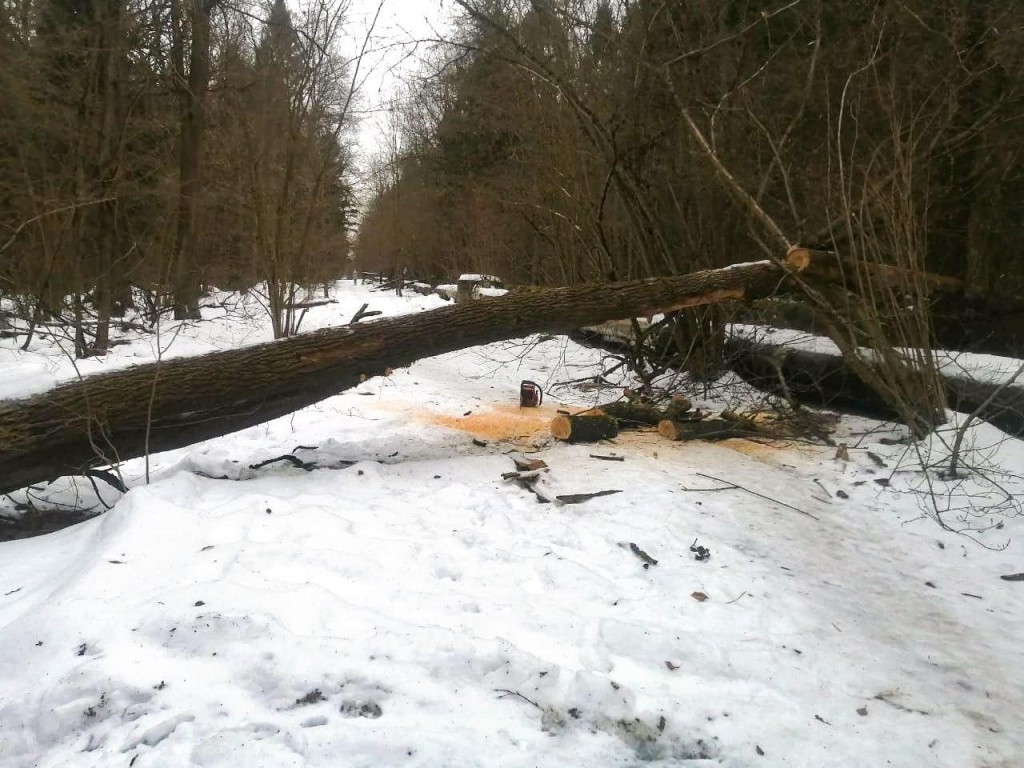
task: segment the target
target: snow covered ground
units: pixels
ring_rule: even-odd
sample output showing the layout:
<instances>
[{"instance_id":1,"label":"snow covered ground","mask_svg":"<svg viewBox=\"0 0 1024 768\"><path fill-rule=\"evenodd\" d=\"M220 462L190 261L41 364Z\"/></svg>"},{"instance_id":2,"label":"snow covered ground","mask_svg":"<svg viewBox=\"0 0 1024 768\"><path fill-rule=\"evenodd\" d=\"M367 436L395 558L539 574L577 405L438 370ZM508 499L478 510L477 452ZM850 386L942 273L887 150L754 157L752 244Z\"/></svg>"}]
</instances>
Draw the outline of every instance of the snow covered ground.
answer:
<instances>
[{"instance_id":1,"label":"snow covered ground","mask_svg":"<svg viewBox=\"0 0 1024 768\"><path fill-rule=\"evenodd\" d=\"M595 374L602 355L558 337L533 337L428 359L272 423L153 458L148 486L142 460L123 468L132 490L122 498L102 486L110 512L45 537L0 543L0 766L25 766L231 766L726 766L1015 768L1024 764L1024 584L999 578L1024 571L1021 518L990 514L992 485L974 477L945 484L918 468L944 451L940 435L920 452L881 441L899 430L863 419L843 419L835 439L848 445L848 460L827 446L665 442L651 432L624 433L614 443L589 446L551 444L545 426L561 403L590 406L615 394L555 385ZM207 323L162 329L163 354L182 355L265 340L270 334L260 318L211 308ZM69 360L45 340L25 354L0 345L0 381L7 396L36 391L75 374ZM968 434L987 475L1019 500L1024 494L1024 444L982 424ZM312 311L304 328L344 323L364 301L390 315L440 306L438 297L397 297L346 284L333 304ZM500 478L522 452L551 466L542 482L550 495L621 490L580 504L541 504L533 493ZM105 359L80 365L89 372L153 358L156 339L135 337ZM927 480L956 518L980 530L970 538L945 531L928 517ZM35 502L95 502L90 488L64 485L40 493ZM547 392L541 409L518 409L518 381L536 380ZM287 453L318 467L309 471L284 462L254 466ZM10 499L0 513L17 514Z\"/></svg>"}]
</instances>

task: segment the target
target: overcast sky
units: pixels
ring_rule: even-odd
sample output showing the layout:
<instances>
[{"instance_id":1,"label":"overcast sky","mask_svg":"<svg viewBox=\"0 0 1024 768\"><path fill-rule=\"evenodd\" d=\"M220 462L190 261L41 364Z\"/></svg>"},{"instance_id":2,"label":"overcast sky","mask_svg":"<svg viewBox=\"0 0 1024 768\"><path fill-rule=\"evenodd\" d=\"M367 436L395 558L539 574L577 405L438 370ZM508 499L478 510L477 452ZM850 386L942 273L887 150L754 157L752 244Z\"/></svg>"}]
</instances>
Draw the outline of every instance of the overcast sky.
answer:
<instances>
[{"instance_id":1,"label":"overcast sky","mask_svg":"<svg viewBox=\"0 0 1024 768\"><path fill-rule=\"evenodd\" d=\"M383 115L379 113L393 93L403 73L407 73L416 66L418 55L414 41L435 37L443 31L451 3L443 0L385 0L373 34L372 52L364 58L361 71L363 75L361 107L365 110L359 134L364 153L372 152L380 140ZM359 49L372 22L381 0L351 0L348 29L348 47L354 55Z\"/></svg>"}]
</instances>

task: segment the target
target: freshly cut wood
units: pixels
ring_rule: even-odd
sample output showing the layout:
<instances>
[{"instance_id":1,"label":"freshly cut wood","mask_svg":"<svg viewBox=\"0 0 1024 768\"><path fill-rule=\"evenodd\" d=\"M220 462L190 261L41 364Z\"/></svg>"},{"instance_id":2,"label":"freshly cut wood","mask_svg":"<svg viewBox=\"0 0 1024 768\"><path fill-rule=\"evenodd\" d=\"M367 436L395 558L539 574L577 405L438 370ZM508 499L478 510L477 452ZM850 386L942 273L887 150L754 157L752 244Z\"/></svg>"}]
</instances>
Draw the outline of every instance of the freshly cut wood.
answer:
<instances>
[{"instance_id":1,"label":"freshly cut wood","mask_svg":"<svg viewBox=\"0 0 1024 768\"><path fill-rule=\"evenodd\" d=\"M552 421L550 426L551 434L556 438L571 443L581 443L592 442L617 437L619 430L618 421L611 416L599 413L585 413L574 415L558 415Z\"/></svg>"},{"instance_id":2,"label":"freshly cut wood","mask_svg":"<svg viewBox=\"0 0 1024 768\"><path fill-rule=\"evenodd\" d=\"M747 438L762 435L747 422L732 422L721 420L689 421L680 421L664 420L658 424L658 431L661 436L667 439L676 441L689 440L720 440L736 438Z\"/></svg>"}]
</instances>

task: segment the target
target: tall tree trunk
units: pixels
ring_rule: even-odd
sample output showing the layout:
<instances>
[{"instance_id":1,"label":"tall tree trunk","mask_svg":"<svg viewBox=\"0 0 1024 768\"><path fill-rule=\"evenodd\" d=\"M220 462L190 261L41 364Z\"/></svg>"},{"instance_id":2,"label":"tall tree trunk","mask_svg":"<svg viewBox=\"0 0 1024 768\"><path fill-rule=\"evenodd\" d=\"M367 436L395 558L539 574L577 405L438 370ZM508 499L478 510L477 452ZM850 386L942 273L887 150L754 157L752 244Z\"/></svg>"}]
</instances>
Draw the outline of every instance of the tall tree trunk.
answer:
<instances>
[{"instance_id":1,"label":"tall tree trunk","mask_svg":"<svg viewBox=\"0 0 1024 768\"><path fill-rule=\"evenodd\" d=\"M99 236L96 243L94 305L97 315L97 326L90 354L105 355L109 347L109 330L114 288L114 251L118 244L116 188L120 174L121 140L119 134L123 122L122 97L122 13L121 0L94 0L97 4L97 21L99 28L96 95L100 108L97 162L97 183L104 198L111 198L97 206Z\"/></svg>"},{"instance_id":2,"label":"tall tree trunk","mask_svg":"<svg viewBox=\"0 0 1024 768\"><path fill-rule=\"evenodd\" d=\"M196 208L202 185L201 167L205 126L205 104L210 74L210 15L216 4L215 0L172 0L172 11L175 21L174 59L179 92L179 191L177 227L176 231L173 287L175 319L199 319L198 301L201 293L196 247ZM183 1L187 2L190 32L188 73L184 72L184 20L181 7Z\"/></svg>"},{"instance_id":3,"label":"tall tree trunk","mask_svg":"<svg viewBox=\"0 0 1024 768\"><path fill-rule=\"evenodd\" d=\"M990 31L986 22L985 4L963 0L964 26L956 48L962 52L962 65L970 75L969 80L960 87L950 132L956 143L941 146L935 161L940 188L938 199L930 212L929 231L929 269L970 281L971 276L969 267L970 227L978 181L979 152L982 145L983 116L990 104L998 99L999 72L987 62L987 39ZM975 286L968 284L968 292Z\"/></svg>"}]
</instances>

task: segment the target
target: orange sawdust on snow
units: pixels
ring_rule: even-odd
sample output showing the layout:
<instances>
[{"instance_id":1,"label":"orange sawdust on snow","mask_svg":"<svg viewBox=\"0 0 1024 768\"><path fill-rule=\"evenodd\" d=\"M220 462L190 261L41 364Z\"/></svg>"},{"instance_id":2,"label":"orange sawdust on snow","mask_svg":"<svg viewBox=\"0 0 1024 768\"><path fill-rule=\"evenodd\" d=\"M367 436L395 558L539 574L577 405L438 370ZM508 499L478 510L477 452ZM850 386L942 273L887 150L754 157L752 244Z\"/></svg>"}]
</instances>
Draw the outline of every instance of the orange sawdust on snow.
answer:
<instances>
[{"instance_id":1,"label":"orange sawdust on snow","mask_svg":"<svg viewBox=\"0 0 1024 768\"><path fill-rule=\"evenodd\" d=\"M375 407L401 412L408 418L420 423L451 428L490 441L523 440L550 436L549 424L557 414L557 405L521 409L518 405L502 404L481 407L468 415L439 413L423 406L406 403L378 403Z\"/></svg>"},{"instance_id":2,"label":"orange sawdust on snow","mask_svg":"<svg viewBox=\"0 0 1024 768\"><path fill-rule=\"evenodd\" d=\"M555 408L521 408L511 405L497 405L479 411L475 411L468 416L452 415L429 412L413 412L412 416L418 420L466 432L483 439L492 440L512 440L528 438L549 434L549 424L556 414Z\"/></svg>"},{"instance_id":3,"label":"orange sawdust on snow","mask_svg":"<svg viewBox=\"0 0 1024 768\"><path fill-rule=\"evenodd\" d=\"M771 464L777 465L783 462L787 451L792 449L791 443L781 441L759 442L741 438L734 438L728 440L720 441L722 445L756 460Z\"/></svg>"},{"instance_id":4,"label":"orange sawdust on snow","mask_svg":"<svg viewBox=\"0 0 1024 768\"><path fill-rule=\"evenodd\" d=\"M763 441L751 440L743 438L734 438L718 441L689 440L679 441L671 441L660 436L656 429L650 428L622 430L614 441L618 445L628 445L649 451L653 454L664 456L692 453L695 446L717 446L735 451L755 460L777 466L782 465L791 454L786 453L797 447L793 443L781 440Z\"/></svg>"},{"instance_id":5,"label":"orange sawdust on snow","mask_svg":"<svg viewBox=\"0 0 1024 768\"><path fill-rule=\"evenodd\" d=\"M521 408L517 405L501 404L486 406L467 415L439 413L423 406L406 403L378 403L377 407L401 412L407 417L420 423L451 428L488 441L521 441L550 437L550 422L558 413L559 406L554 404L535 408ZM734 438L714 443L766 463L781 464L787 451L794 449L794 444L785 440L761 441ZM684 451L689 443L702 441L670 441L660 437L654 428L621 430L614 442L621 445L631 445L658 451ZM571 408L574 412L581 409Z\"/></svg>"}]
</instances>

